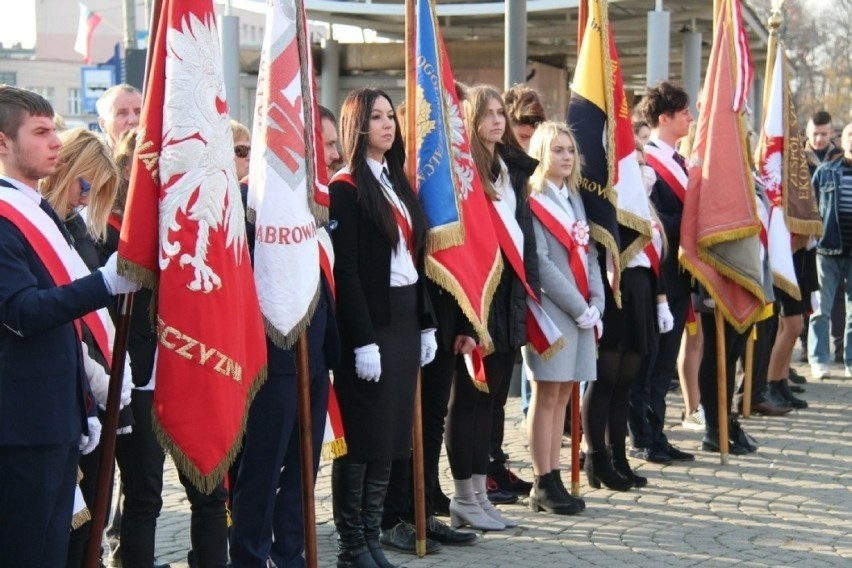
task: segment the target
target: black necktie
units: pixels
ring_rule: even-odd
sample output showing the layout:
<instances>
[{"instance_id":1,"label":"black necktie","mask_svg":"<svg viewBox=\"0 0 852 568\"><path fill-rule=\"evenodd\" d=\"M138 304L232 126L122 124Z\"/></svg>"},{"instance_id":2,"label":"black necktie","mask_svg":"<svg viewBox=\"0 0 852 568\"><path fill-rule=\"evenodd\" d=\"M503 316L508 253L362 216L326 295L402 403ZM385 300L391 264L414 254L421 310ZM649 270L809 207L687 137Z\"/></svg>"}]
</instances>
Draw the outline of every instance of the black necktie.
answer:
<instances>
[{"instance_id":1,"label":"black necktie","mask_svg":"<svg viewBox=\"0 0 852 568\"><path fill-rule=\"evenodd\" d=\"M674 152L673 155L674 160L678 163L685 173L688 173L686 162L683 156L678 153L679 152Z\"/></svg>"},{"instance_id":2,"label":"black necktie","mask_svg":"<svg viewBox=\"0 0 852 568\"><path fill-rule=\"evenodd\" d=\"M382 167L382 173L380 179L381 183L389 190L393 190L393 185L390 180L389 173L386 167Z\"/></svg>"}]
</instances>

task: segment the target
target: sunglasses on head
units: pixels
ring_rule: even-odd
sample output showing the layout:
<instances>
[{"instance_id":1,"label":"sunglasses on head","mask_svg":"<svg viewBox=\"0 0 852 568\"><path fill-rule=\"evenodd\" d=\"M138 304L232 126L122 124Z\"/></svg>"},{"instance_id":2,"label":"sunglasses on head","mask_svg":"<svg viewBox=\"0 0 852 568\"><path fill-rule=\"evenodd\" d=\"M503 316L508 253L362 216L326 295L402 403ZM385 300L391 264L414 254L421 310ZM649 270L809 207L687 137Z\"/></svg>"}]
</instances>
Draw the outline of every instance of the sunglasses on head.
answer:
<instances>
[{"instance_id":1,"label":"sunglasses on head","mask_svg":"<svg viewBox=\"0 0 852 568\"><path fill-rule=\"evenodd\" d=\"M245 158L249 156L251 148L249 145L238 145L234 147L235 155L239 158Z\"/></svg>"},{"instance_id":2,"label":"sunglasses on head","mask_svg":"<svg viewBox=\"0 0 852 568\"><path fill-rule=\"evenodd\" d=\"M84 179L82 178L78 178L78 181L80 185L81 189L81 195L85 195L89 193L91 189L91 184Z\"/></svg>"}]
</instances>

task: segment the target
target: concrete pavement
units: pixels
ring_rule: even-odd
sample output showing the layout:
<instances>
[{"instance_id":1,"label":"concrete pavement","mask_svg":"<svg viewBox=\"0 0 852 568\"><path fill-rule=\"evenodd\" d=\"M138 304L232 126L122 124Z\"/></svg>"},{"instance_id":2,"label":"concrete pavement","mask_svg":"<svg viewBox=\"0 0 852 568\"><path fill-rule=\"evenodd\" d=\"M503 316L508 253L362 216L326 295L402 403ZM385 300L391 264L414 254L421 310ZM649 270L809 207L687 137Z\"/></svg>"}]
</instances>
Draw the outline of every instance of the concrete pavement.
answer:
<instances>
[{"instance_id":1,"label":"concrete pavement","mask_svg":"<svg viewBox=\"0 0 852 568\"><path fill-rule=\"evenodd\" d=\"M569 517L530 512L524 499L515 505L500 507L504 514L519 521L519 528L481 534L474 546L446 548L423 559L388 552L389 559L412 568L443 567L447 568L573 566L639 567L680 566L790 566L807 567L852 566L852 379L843 378L843 366L831 365L835 377L820 381L809 379L804 396L810 407L779 418L756 417L741 421L745 429L761 443L758 453L746 457L731 456L729 466L720 466L718 455L699 451L701 434L680 428L682 401L679 392L669 393L668 430L672 444L697 454L696 462L663 466L630 460L636 469L650 479L648 487L623 493L591 489L581 474L582 492L588 508L579 515ZM167 460L163 511L158 524L157 558L175 568L184 568L189 547L189 506L171 461ZM329 464L321 465L316 491L320 567L335 567L335 543L331 511ZM525 432L517 398L507 404L506 446L512 468L524 479L533 478ZM448 464L442 460L443 488L453 490ZM563 458L567 468L571 450L564 448ZM798 371L808 377L807 365L797 365ZM567 485L570 473L562 473Z\"/></svg>"}]
</instances>

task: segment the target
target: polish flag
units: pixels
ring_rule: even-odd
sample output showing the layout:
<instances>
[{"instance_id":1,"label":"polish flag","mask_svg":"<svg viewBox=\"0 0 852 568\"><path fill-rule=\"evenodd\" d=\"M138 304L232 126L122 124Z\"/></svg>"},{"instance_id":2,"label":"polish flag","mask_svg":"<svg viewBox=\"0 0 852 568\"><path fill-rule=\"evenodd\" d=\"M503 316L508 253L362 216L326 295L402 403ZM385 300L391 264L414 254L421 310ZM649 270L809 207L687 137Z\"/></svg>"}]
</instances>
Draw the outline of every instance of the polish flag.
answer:
<instances>
[{"instance_id":1,"label":"polish flag","mask_svg":"<svg viewBox=\"0 0 852 568\"><path fill-rule=\"evenodd\" d=\"M84 59L84 63L91 64L91 46L93 34L96 28L101 22L101 17L96 13L89 10L83 3L79 3L80 13L77 34L74 47L75 52L81 54Z\"/></svg>"}]
</instances>

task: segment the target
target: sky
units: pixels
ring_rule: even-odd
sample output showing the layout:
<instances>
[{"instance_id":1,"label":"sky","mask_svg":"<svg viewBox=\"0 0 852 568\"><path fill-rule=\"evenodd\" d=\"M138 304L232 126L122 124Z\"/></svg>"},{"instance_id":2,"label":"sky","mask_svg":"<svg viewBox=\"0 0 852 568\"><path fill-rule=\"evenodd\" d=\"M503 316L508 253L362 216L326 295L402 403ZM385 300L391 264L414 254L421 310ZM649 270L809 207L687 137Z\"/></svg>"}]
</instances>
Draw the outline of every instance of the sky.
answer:
<instances>
[{"instance_id":1,"label":"sky","mask_svg":"<svg viewBox=\"0 0 852 568\"><path fill-rule=\"evenodd\" d=\"M2 0L3 6L3 16L0 20L0 40L5 46L9 46L20 41L26 49L33 47L35 39L35 0ZM830 0L806 0L807 3L817 7L827 4ZM76 21L72 24L76 29ZM306 0L309 6L311 0ZM119 4L121 0L114 0Z\"/></svg>"}]
</instances>

